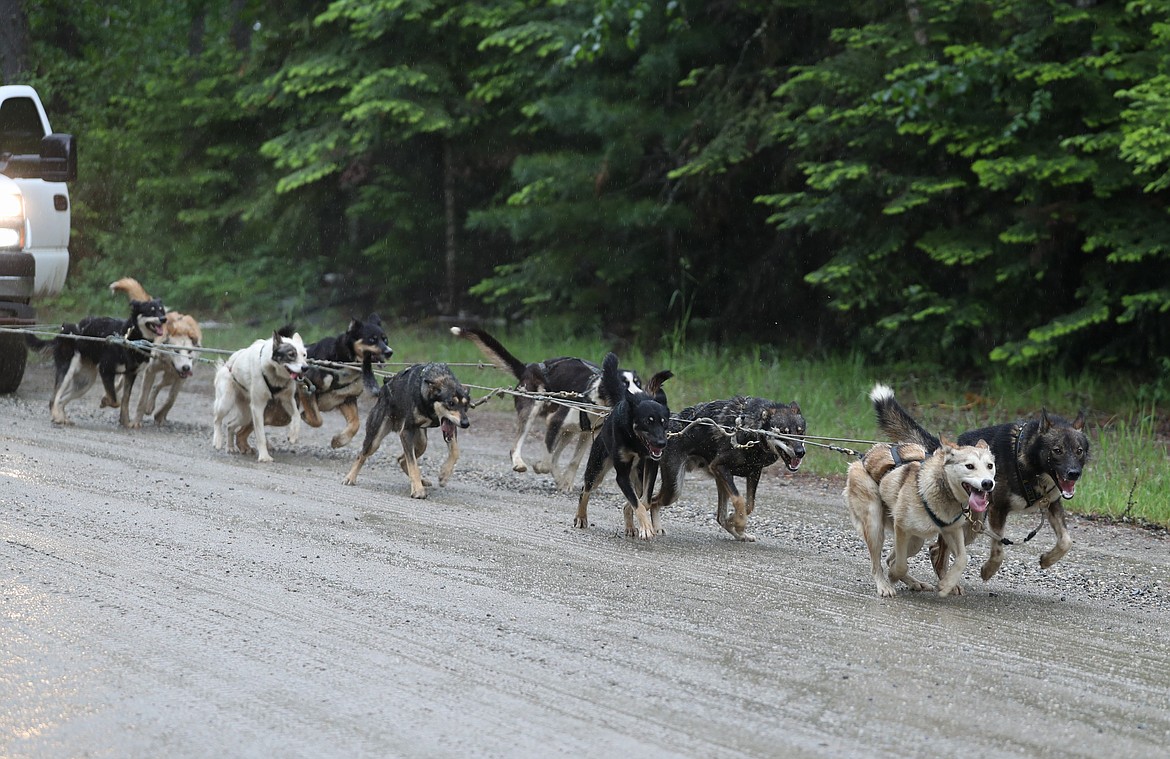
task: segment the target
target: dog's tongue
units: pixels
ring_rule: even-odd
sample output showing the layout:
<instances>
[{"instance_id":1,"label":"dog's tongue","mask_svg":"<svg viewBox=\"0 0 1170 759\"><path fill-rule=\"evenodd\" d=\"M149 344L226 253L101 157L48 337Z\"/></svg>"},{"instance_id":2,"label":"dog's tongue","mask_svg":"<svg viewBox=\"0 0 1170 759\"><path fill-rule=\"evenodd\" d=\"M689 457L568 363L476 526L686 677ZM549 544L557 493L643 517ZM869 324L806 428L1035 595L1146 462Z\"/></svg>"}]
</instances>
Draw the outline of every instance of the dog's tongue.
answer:
<instances>
[{"instance_id":1,"label":"dog's tongue","mask_svg":"<svg viewBox=\"0 0 1170 759\"><path fill-rule=\"evenodd\" d=\"M440 426L442 433L445 442L450 442L457 436L457 429L454 423L450 420L444 417L440 422Z\"/></svg>"},{"instance_id":2,"label":"dog's tongue","mask_svg":"<svg viewBox=\"0 0 1170 759\"><path fill-rule=\"evenodd\" d=\"M662 454L664 449L660 447L648 444L647 447L650 454L652 458L656 460L660 458Z\"/></svg>"},{"instance_id":3,"label":"dog's tongue","mask_svg":"<svg viewBox=\"0 0 1170 759\"><path fill-rule=\"evenodd\" d=\"M1072 499L1075 495L1076 481L1072 480L1062 480L1058 479L1057 482L1059 488L1063 499Z\"/></svg>"},{"instance_id":4,"label":"dog's tongue","mask_svg":"<svg viewBox=\"0 0 1170 759\"><path fill-rule=\"evenodd\" d=\"M787 463L787 467L791 472L797 472L803 460L803 457L790 459Z\"/></svg>"},{"instance_id":5,"label":"dog's tongue","mask_svg":"<svg viewBox=\"0 0 1170 759\"><path fill-rule=\"evenodd\" d=\"M969 494L968 507L972 512L981 513L987 510L989 500L987 492L982 490L971 490Z\"/></svg>"}]
</instances>

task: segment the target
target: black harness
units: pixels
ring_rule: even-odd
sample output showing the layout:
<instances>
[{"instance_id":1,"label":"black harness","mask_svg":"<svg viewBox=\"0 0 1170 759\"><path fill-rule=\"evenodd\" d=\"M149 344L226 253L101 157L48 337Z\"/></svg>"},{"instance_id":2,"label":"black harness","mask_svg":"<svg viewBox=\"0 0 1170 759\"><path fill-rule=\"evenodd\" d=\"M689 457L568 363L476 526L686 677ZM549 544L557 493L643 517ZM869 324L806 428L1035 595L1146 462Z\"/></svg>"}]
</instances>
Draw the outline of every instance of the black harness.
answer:
<instances>
[{"instance_id":1,"label":"black harness","mask_svg":"<svg viewBox=\"0 0 1170 759\"><path fill-rule=\"evenodd\" d=\"M920 490L918 493L923 507L927 514L938 529L942 530L953 525L969 513L969 509L964 506L957 516L949 521L943 521L931 508ZM919 462L907 462L902 459L898 450L897 444L890 444L889 447L894 470L908 463L921 463Z\"/></svg>"},{"instance_id":2,"label":"black harness","mask_svg":"<svg viewBox=\"0 0 1170 759\"><path fill-rule=\"evenodd\" d=\"M1013 486L1019 486L1017 491L1024 497L1026 504L1025 508L1031 508L1044 499L1043 495L1038 494L1035 484L1038 478L1034 478L1031 482L1025 481L1020 470L1020 455L1023 442L1025 428L1034 423L1039 430L1039 421L1034 422L1026 422L1015 425L1012 432L1014 458L1012 463L1011 472L1013 476ZM1043 520L1035 527L1022 542L1028 542L1036 536L1043 525ZM1004 545L1013 545L1014 541L1002 536L999 541Z\"/></svg>"}]
</instances>

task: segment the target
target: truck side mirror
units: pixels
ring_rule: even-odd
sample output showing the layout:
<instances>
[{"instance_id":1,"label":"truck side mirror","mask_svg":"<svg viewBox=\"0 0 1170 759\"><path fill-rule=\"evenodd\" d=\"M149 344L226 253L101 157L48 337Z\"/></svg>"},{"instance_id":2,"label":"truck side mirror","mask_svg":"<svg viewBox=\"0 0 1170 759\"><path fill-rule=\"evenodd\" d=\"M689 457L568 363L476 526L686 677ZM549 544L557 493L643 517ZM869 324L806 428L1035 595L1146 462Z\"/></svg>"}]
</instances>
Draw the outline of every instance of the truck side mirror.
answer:
<instances>
[{"instance_id":1,"label":"truck side mirror","mask_svg":"<svg viewBox=\"0 0 1170 759\"><path fill-rule=\"evenodd\" d=\"M40 177L47 182L71 182L77 179L77 159L75 139L72 134L52 133L42 138L40 146Z\"/></svg>"}]
</instances>

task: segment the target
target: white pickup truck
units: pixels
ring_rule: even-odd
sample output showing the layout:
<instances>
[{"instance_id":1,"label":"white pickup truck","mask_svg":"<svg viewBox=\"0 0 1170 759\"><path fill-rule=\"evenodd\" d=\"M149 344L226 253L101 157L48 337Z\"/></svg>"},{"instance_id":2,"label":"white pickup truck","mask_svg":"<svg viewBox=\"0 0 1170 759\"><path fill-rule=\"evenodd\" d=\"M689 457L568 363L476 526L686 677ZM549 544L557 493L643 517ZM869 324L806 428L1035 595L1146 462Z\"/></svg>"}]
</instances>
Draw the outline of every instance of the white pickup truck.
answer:
<instances>
[{"instance_id":1,"label":"white pickup truck","mask_svg":"<svg viewBox=\"0 0 1170 759\"><path fill-rule=\"evenodd\" d=\"M53 133L42 102L34 88L23 85L0 86L0 327L26 326L36 324L35 299L57 295L64 286L69 263L70 203L66 182L76 179L76 153L73 135ZM19 387L25 370L27 352L23 333L0 330L0 393L12 393Z\"/></svg>"}]
</instances>

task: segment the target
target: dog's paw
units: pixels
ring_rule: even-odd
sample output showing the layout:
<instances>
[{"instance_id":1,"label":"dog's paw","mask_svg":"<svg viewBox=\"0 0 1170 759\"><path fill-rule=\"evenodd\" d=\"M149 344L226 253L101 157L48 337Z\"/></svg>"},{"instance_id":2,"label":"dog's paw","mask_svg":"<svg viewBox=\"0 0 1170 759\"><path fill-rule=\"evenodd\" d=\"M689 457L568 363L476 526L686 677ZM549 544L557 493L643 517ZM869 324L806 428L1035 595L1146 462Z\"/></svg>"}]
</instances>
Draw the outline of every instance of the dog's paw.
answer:
<instances>
[{"instance_id":1,"label":"dog's paw","mask_svg":"<svg viewBox=\"0 0 1170 759\"><path fill-rule=\"evenodd\" d=\"M523 473L528 471L527 465L522 462L518 463L514 463L512 468L514 472Z\"/></svg>"},{"instance_id":2,"label":"dog's paw","mask_svg":"<svg viewBox=\"0 0 1170 759\"><path fill-rule=\"evenodd\" d=\"M960 596L964 594L963 588L960 584L956 584L953 588L946 588L940 585L938 592L939 596L944 597L951 595Z\"/></svg>"},{"instance_id":3,"label":"dog's paw","mask_svg":"<svg viewBox=\"0 0 1170 759\"><path fill-rule=\"evenodd\" d=\"M993 563L990 561L986 561L983 565L980 572L981 579L985 582L990 580L997 572L1000 566L1000 563Z\"/></svg>"},{"instance_id":4,"label":"dog's paw","mask_svg":"<svg viewBox=\"0 0 1170 759\"><path fill-rule=\"evenodd\" d=\"M891 598L896 596L896 590L894 586L883 578L880 580L875 581L876 590L879 597L886 598Z\"/></svg>"},{"instance_id":5,"label":"dog's paw","mask_svg":"<svg viewBox=\"0 0 1170 759\"><path fill-rule=\"evenodd\" d=\"M755 536L750 533L744 532L736 537L742 542L755 542L756 540Z\"/></svg>"},{"instance_id":6,"label":"dog's paw","mask_svg":"<svg viewBox=\"0 0 1170 759\"><path fill-rule=\"evenodd\" d=\"M547 474L552 473L552 468L550 464L542 461L543 462L539 462L533 466L533 471L538 474Z\"/></svg>"},{"instance_id":7,"label":"dog's paw","mask_svg":"<svg viewBox=\"0 0 1170 759\"><path fill-rule=\"evenodd\" d=\"M903 582L908 586L911 591L920 592L926 591L930 592L936 590L935 586L931 584L925 583L908 576L903 578Z\"/></svg>"},{"instance_id":8,"label":"dog's paw","mask_svg":"<svg viewBox=\"0 0 1170 759\"><path fill-rule=\"evenodd\" d=\"M331 440L331 447L335 449L343 447L351 441L352 436L339 435L334 436Z\"/></svg>"},{"instance_id":9,"label":"dog's paw","mask_svg":"<svg viewBox=\"0 0 1170 759\"><path fill-rule=\"evenodd\" d=\"M268 454L258 454L257 461L263 463L270 463L274 461L273 457Z\"/></svg>"},{"instance_id":10,"label":"dog's paw","mask_svg":"<svg viewBox=\"0 0 1170 759\"><path fill-rule=\"evenodd\" d=\"M581 528L583 529L589 527L587 518L584 518L579 516L574 518L573 525L576 528Z\"/></svg>"},{"instance_id":11,"label":"dog's paw","mask_svg":"<svg viewBox=\"0 0 1170 759\"><path fill-rule=\"evenodd\" d=\"M418 499L427 499L427 492L425 487L420 489L416 490L412 488L411 493L411 498Z\"/></svg>"},{"instance_id":12,"label":"dog's paw","mask_svg":"<svg viewBox=\"0 0 1170 759\"><path fill-rule=\"evenodd\" d=\"M342 484L352 486L356 484L356 478L354 477L347 476L342 480Z\"/></svg>"}]
</instances>

